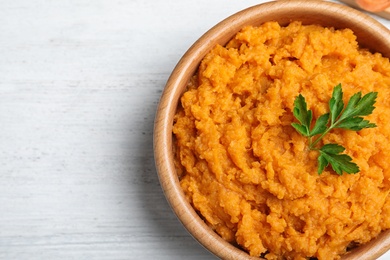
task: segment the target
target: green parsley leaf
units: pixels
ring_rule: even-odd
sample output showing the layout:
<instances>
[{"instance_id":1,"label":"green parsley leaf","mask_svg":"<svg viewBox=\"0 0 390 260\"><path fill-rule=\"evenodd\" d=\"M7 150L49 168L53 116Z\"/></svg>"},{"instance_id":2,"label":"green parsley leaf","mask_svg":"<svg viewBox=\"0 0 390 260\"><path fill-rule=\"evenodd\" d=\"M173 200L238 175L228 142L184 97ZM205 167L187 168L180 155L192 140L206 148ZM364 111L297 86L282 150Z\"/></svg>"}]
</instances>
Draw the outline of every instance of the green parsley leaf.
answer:
<instances>
[{"instance_id":1,"label":"green parsley leaf","mask_svg":"<svg viewBox=\"0 0 390 260\"><path fill-rule=\"evenodd\" d=\"M371 92L362 97L361 96L361 92L358 92L352 96L339 120L341 121L351 117L359 116L363 116L370 115L373 111L375 109L374 105L376 101L377 96L378 92Z\"/></svg>"},{"instance_id":2,"label":"green parsley leaf","mask_svg":"<svg viewBox=\"0 0 390 260\"><path fill-rule=\"evenodd\" d=\"M320 134L326 131L327 127L327 122L328 124L330 114L328 113L325 114L320 116L316 122L313 128L310 132L309 137L314 136L318 134Z\"/></svg>"},{"instance_id":3,"label":"green parsley leaf","mask_svg":"<svg viewBox=\"0 0 390 260\"><path fill-rule=\"evenodd\" d=\"M325 145L319 149L320 155L318 159L320 165L318 169L318 174L321 174L326 166L331 165L333 169L337 174L341 175L345 172L351 174L356 173L360 171L358 166L353 162L351 157L346 154L340 154L346 149L340 145L331 143Z\"/></svg>"},{"instance_id":4,"label":"green parsley leaf","mask_svg":"<svg viewBox=\"0 0 390 260\"><path fill-rule=\"evenodd\" d=\"M376 92L371 92L363 96L361 92L356 93L350 99L344 109L343 94L341 83L334 87L331 99L329 101L329 113L324 114L319 117L312 128L311 127L313 116L312 110L307 109L307 104L304 97L300 94L295 98L293 113L295 117L300 123L293 122L292 126L302 135L309 138L309 149L319 151L318 164L318 174L321 174L326 167L330 164L335 172L340 175L344 172L351 174L359 172L359 167L353 162L351 157L343 153L345 148L337 144L326 144L319 148L315 147L325 135L330 131L337 128L341 129L357 131L367 128L377 127L375 123L371 123L361 117L372 114L378 93ZM320 136L313 140L313 137L318 135Z\"/></svg>"},{"instance_id":5,"label":"green parsley leaf","mask_svg":"<svg viewBox=\"0 0 390 260\"><path fill-rule=\"evenodd\" d=\"M372 123L371 123L367 120L365 120L361 117L353 117L346 120L345 120L338 124L338 128L341 128L349 130L358 131L364 128L372 128L376 127L376 124Z\"/></svg>"},{"instance_id":6,"label":"green parsley leaf","mask_svg":"<svg viewBox=\"0 0 390 260\"><path fill-rule=\"evenodd\" d=\"M371 123L367 120L363 120L362 116L370 115L373 111L375 109L374 104L376 100L378 92L371 92L362 97L360 91L352 96L345 109L343 113L340 117L338 121L337 127L346 129L351 130L358 131L364 128L371 128L376 127L377 124Z\"/></svg>"},{"instance_id":7,"label":"green parsley leaf","mask_svg":"<svg viewBox=\"0 0 390 260\"><path fill-rule=\"evenodd\" d=\"M307 110L307 105L304 97L303 97L300 93L296 99L295 98L294 104L294 108L293 113L294 115L298 120L301 124L293 123L292 126L300 133L305 136L309 136L310 131L310 127L312 119L312 112L311 110Z\"/></svg>"},{"instance_id":8,"label":"green parsley leaf","mask_svg":"<svg viewBox=\"0 0 390 260\"><path fill-rule=\"evenodd\" d=\"M330 111L331 117L331 124L333 124L339 116L343 109L344 108L343 95L341 84L339 84L334 88L332 96L329 102Z\"/></svg>"}]
</instances>

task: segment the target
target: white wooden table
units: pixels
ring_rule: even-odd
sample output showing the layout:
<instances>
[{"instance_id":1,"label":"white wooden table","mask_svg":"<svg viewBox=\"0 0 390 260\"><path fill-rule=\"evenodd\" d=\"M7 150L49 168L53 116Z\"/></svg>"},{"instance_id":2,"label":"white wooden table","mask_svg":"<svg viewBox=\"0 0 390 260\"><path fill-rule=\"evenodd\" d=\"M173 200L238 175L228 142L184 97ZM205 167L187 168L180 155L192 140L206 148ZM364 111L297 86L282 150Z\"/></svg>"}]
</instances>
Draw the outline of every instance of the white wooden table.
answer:
<instances>
[{"instance_id":1,"label":"white wooden table","mask_svg":"<svg viewBox=\"0 0 390 260\"><path fill-rule=\"evenodd\" d=\"M183 228L170 209L160 188L153 161L152 137L154 115L159 96L172 69L186 49L209 28L227 16L244 8L264 1L253 0L241 1L209 0L159 0L153 1L131 0L60 0L56 1L0 0L0 259L215 259L212 255L200 246ZM390 22L381 20L389 28Z\"/></svg>"}]
</instances>

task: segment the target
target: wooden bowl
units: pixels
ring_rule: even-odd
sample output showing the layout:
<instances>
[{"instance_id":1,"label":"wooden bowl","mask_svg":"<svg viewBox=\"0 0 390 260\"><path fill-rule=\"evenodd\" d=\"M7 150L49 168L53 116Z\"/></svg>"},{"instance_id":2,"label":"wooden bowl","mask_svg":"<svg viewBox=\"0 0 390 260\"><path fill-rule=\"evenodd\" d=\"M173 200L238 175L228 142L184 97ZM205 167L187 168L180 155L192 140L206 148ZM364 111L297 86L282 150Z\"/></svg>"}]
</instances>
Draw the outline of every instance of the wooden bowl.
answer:
<instances>
[{"instance_id":1,"label":"wooden bowl","mask_svg":"<svg viewBox=\"0 0 390 260\"><path fill-rule=\"evenodd\" d=\"M240 29L247 25L259 25L267 21L275 20L282 24L287 24L293 20L299 20L306 24L319 24L323 26L331 26L337 28L349 28L354 31L361 46L377 52L381 52L385 57L390 57L390 33L388 29L372 18L354 9L339 4L322 1L298 0L296 1L283 1L271 2L254 6L239 12L222 21L208 31L198 40L193 45L184 55L178 63L167 82L159 104L155 120L154 137L154 151L156 167L163 191L174 212L190 234L206 248L217 256L223 259L259 259L250 256L245 252L225 241L207 226L187 201L181 188L174 164L172 141L172 132L173 118L180 98L190 78L194 73L203 57L217 44L225 45ZM375 259L386 252L390 247L390 231L385 231L375 240L354 250L341 259Z\"/></svg>"}]
</instances>

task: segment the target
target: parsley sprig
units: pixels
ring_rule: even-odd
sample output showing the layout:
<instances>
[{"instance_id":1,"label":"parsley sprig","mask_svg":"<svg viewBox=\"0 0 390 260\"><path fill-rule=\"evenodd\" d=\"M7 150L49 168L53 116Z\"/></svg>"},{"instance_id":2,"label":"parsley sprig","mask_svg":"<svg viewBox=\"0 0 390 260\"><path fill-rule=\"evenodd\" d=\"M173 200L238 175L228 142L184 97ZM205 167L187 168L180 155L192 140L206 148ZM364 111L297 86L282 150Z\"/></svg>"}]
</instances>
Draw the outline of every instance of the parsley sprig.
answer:
<instances>
[{"instance_id":1,"label":"parsley sprig","mask_svg":"<svg viewBox=\"0 0 390 260\"><path fill-rule=\"evenodd\" d=\"M378 92L371 92L363 96L361 92L354 94L350 99L344 109L342 86L339 83L334 89L329 104L329 113L320 116L316 121L312 127L313 114L312 110L307 110L307 104L304 97L300 94L295 98L293 113L296 118L300 123L293 122L292 125L302 136L308 137L309 149L319 151L318 164L318 174L321 174L326 167L330 164L335 172L340 175L345 172L351 175L360 171L359 167L354 163L349 155L343 153L345 148L338 144L331 143L323 145L321 148L317 148L317 145L324 136L333 129L339 128L349 130L358 131L365 128L372 128L377 126L362 117L371 114L375 108L374 106Z\"/></svg>"}]
</instances>

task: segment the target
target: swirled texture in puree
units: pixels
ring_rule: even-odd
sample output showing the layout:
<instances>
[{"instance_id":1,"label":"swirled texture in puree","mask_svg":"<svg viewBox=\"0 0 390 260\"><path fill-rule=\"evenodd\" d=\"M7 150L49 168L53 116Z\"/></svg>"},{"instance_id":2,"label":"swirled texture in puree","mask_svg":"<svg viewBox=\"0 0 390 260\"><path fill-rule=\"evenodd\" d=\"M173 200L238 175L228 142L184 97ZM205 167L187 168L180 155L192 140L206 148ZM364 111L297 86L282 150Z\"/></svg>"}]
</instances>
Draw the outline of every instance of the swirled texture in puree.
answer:
<instances>
[{"instance_id":1,"label":"swirled texture in puree","mask_svg":"<svg viewBox=\"0 0 390 260\"><path fill-rule=\"evenodd\" d=\"M269 259L304 259L311 256L320 259L336 259L346 252L348 246L365 243L375 237L383 230L390 228L390 142L390 65L388 59L360 48L352 31L348 29L338 30L312 25L304 26L298 22L293 22L284 28L275 22L269 22L257 27L244 27L225 47L217 46L205 57L183 96L175 118L173 131L176 137L177 165L182 187L189 201L204 219L207 224L226 240L240 246L254 256L264 256ZM290 125L294 120L292 112L295 97L300 93L305 97L309 108L313 110L314 119L328 111L328 102L332 94L333 87L340 83L343 87L345 104L354 93L360 91L364 94L371 91L379 91L375 110L367 119L377 124L377 128L365 129L358 132L343 130L333 130L323 138L323 143L334 142L346 147L346 151L360 167L360 173L339 176L328 166L322 175L317 174L317 152L307 150L307 139L296 132Z\"/></svg>"}]
</instances>

